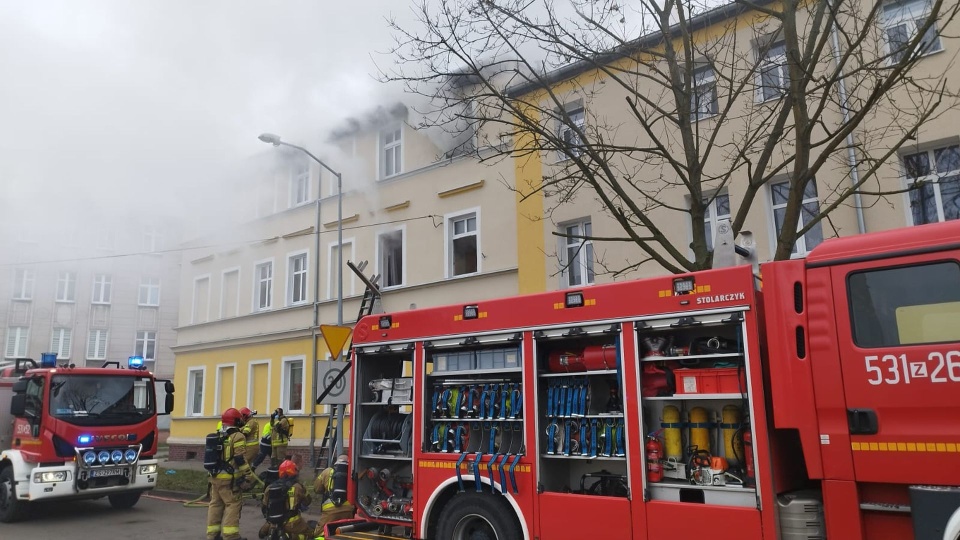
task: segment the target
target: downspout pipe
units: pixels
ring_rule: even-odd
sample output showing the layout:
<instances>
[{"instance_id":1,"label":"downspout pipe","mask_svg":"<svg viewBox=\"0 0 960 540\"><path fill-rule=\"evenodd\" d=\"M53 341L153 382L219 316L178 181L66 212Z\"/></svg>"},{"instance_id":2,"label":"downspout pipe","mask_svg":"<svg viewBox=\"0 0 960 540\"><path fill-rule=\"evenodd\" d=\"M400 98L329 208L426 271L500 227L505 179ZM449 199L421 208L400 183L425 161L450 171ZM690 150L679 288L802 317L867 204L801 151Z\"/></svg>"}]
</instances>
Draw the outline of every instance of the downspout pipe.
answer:
<instances>
[{"instance_id":1,"label":"downspout pipe","mask_svg":"<svg viewBox=\"0 0 960 540\"><path fill-rule=\"evenodd\" d=\"M866 230L861 196L859 186L860 182L857 157L854 148L855 141L851 130L846 137L848 166L850 171L851 184L854 190L853 196L859 234L864 234ZM848 95L842 70L839 65L840 59L840 48L838 34L838 23L834 14L831 29L832 52L839 76L838 89L843 120L844 125L848 123L850 116ZM835 13L832 2L827 1L831 13Z\"/></svg>"}]
</instances>

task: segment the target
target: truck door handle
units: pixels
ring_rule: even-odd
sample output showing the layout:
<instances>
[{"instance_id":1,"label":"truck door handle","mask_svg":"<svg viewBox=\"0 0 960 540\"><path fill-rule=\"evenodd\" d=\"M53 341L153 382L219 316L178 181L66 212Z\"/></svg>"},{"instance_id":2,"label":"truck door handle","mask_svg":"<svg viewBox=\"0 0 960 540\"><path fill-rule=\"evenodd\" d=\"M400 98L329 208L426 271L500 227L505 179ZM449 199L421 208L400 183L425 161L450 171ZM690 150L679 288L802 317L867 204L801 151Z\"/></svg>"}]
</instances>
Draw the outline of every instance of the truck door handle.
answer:
<instances>
[{"instance_id":1,"label":"truck door handle","mask_svg":"<svg viewBox=\"0 0 960 540\"><path fill-rule=\"evenodd\" d=\"M850 434L869 435L873 435L878 433L878 419L875 411L871 409L848 409L847 413L848 417L848 422Z\"/></svg>"}]
</instances>

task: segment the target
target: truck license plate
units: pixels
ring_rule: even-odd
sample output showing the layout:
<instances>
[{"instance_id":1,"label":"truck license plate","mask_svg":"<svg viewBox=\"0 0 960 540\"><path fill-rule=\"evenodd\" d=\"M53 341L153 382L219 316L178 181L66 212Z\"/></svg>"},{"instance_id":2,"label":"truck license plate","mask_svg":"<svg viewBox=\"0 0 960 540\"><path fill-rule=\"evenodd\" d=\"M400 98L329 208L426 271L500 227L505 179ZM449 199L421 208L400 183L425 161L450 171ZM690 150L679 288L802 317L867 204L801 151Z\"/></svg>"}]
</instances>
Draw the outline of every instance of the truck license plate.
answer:
<instances>
[{"instance_id":1,"label":"truck license plate","mask_svg":"<svg viewBox=\"0 0 960 540\"><path fill-rule=\"evenodd\" d=\"M123 475L123 469L100 469L91 471L91 477L105 477Z\"/></svg>"}]
</instances>

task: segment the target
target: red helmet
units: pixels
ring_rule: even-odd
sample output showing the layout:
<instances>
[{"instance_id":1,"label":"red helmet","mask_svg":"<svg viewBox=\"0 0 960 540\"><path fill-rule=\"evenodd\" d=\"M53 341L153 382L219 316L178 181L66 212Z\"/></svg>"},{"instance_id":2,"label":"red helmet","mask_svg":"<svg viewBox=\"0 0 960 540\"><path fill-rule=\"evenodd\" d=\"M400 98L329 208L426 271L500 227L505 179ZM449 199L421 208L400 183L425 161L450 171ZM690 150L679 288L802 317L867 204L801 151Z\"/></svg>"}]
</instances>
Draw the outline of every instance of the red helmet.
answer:
<instances>
[{"instance_id":1,"label":"red helmet","mask_svg":"<svg viewBox=\"0 0 960 540\"><path fill-rule=\"evenodd\" d=\"M249 419L254 413L254 411L253 411L247 407L244 407L239 410L241 416L245 421Z\"/></svg>"},{"instance_id":2,"label":"red helmet","mask_svg":"<svg viewBox=\"0 0 960 540\"><path fill-rule=\"evenodd\" d=\"M221 416L221 420L224 427L238 427L242 425L243 421L241 412L235 408L231 407L224 411Z\"/></svg>"},{"instance_id":3,"label":"red helmet","mask_svg":"<svg viewBox=\"0 0 960 540\"><path fill-rule=\"evenodd\" d=\"M298 466L294 462L290 460L284 460L279 466L278 474L280 478L294 478L298 476L299 472Z\"/></svg>"}]
</instances>

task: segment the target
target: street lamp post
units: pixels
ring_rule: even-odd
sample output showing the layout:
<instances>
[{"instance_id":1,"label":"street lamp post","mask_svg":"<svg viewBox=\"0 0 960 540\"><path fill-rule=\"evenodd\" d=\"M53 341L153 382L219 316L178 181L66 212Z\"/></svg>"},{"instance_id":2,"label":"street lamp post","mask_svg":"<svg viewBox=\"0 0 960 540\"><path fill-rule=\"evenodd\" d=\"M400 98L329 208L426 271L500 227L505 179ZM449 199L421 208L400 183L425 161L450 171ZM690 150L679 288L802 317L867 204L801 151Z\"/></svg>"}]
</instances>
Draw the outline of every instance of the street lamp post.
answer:
<instances>
[{"instance_id":1,"label":"street lamp post","mask_svg":"<svg viewBox=\"0 0 960 540\"><path fill-rule=\"evenodd\" d=\"M337 220L338 244L337 279L337 322L338 326L343 324L342 246L342 176L305 148L281 140L280 136L269 133L262 133L257 139L277 147L282 145L300 150L337 178L338 215ZM313 370L312 385L312 395L316 397L318 388L317 366L318 356L317 333L319 325L319 289L320 279L319 275L321 212L321 183L318 179L318 190L316 206L315 243L315 256L314 317L312 329ZM316 403L311 405L311 436L310 447L312 456L316 438L316 416L315 411Z\"/></svg>"}]
</instances>

